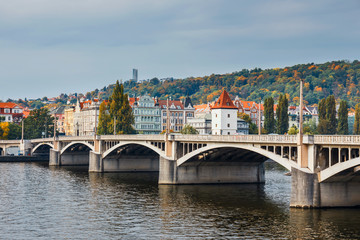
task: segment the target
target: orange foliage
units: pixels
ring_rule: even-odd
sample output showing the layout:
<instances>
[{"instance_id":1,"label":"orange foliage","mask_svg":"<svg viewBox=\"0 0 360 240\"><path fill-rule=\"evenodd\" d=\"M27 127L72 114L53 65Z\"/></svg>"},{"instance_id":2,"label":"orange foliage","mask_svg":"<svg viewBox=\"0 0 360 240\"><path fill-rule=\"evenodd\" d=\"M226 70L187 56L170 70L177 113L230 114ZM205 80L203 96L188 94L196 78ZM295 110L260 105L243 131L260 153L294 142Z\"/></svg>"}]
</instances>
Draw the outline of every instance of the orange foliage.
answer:
<instances>
[{"instance_id":1,"label":"orange foliage","mask_svg":"<svg viewBox=\"0 0 360 240\"><path fill-rule=\"evenodd\" d=\"M312 65L307 68L310 70L316 68L316 66L314 65Z\"/></svg>"},{"instance_id":2,"label":"orange foliage","mask_svg":"<svg viewBox=\"0 0 360 240\"><path fill-rule=\"evenodd\" d=\"M320 92L322 91L322 87L320 87L316 86L314 90Z\"/></svg>"},{"instance_id":3,"label":"orange foliage","mask_svg":"<svg viewBox=\"0 0 360 240\"><path fill-rule=\"evenodd\" d=\"M338 65L333 69L336 70L337 70L341 68L341 67L342 66Z\"/></svg>"}]
</instances>

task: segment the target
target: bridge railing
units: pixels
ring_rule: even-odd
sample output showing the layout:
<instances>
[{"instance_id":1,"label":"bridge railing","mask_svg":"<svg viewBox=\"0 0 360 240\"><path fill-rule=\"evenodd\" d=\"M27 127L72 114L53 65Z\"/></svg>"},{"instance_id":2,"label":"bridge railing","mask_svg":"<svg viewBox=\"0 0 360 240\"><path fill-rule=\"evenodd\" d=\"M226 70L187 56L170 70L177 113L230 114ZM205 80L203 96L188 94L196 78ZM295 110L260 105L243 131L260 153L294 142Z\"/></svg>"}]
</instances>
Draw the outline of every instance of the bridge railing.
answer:
<instances>
[{"instance_id":1,"label":"bridge railing","mask_svg":"<svg viewBox=\"0 0 360 240\"><path fill-rule=\"evenodd\" d=\"M359 145L360 143L360 135L314 135L314 142L315 144L319 144L344 145Z\"/></svg>"},{"instance_id":2,"label":"bridge railing","mask_svg":"<svg viewBox=\"0 0 360 240\"><path fill-rule=\"evenodd\" d=\"M140 140L145 141L164 141L166 136L157 134L155 135L148 135L138 134L134 134L132 135L101 135L100 138L102 140L109 140L120 141L118 140L125 141L129 141L133 140L138 141Z\"/></svg>"},{"instance_id":3,"label":"bridge railing","mask_svg":"<svg viewBox=\"0 0 360 240\"><path fill-rule=\"evenodd\" d=\"M179 141L193 141L216 142L234 142L255 143L290 143L294 144L297 143L297 136L295 135L174 135L174 140Z\"/></svg>"},{"instance_id":4,"label":"bridge railing","mask_svg":"<svg viewBox=\"0 0 360 240\"><path fill-rule=\"evenodd\" d=\"M0 140L0 144L20 144L21 140Z\"/></svg>"}]
</instances>

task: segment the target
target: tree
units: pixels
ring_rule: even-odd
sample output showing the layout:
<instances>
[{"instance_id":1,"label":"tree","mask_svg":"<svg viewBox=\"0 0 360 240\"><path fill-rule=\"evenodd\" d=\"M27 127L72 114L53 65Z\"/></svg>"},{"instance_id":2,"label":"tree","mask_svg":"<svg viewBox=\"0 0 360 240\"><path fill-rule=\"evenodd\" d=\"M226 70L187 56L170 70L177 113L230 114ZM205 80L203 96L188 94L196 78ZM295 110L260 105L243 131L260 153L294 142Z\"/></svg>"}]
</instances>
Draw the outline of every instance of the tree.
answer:
<instances>
[{"instance_id":1,"label":"tree","mask_svg":"<svg viewBox=\"0 0 360 240\"><path fill-rule=\"evenodd\" d=\"M335 97L332 95L330 95L326 100L326 119L327 119L329 123L328 128L328 134L336 134L336 108Z\"/></svg>"},{"instance_id":2,"label":"tree","mask_svg":"<svg viewBox=\"0 0 360 240\"><path fill-rule=\"evenodd\" d=\"M357 105L356 103L355 110L355 117L354 128L353 133L356 135L360 135L360 103L358 103Z\"/></svg>"},{"instance_id":3,"label":"tree","mask_svg":"<svg viewBox=\"0 0 360 240\"><path fill-rule=\"evenodd\" d=\"M8 139L9 129L9 123L7 122L1 122L0 125L0 130L1 128L0 133L1 133L0 135L0 139L2 140L6 140Z\"/></svg>"},{"instance_id":4,"label":"tree","mask_svg":"<svg viewBox=\"0 0 360 240\"><path fill-rule=\"evenodd\" d=\"M294 125L289 129L288 134L290 135L294 135L298 134L299 131L298 128Z\"/></svg>"},{"instance_id":5,"label":"tree","mask_svg":"<svg viewBox=\"0 0 360 240\"><path fill-rule=\"evenodd\" d=\"M102 135L112 134L111 133L111 120L110 115L108 110L108 106L105 100L100 104L99 111L99 121L97 129L97 134Z\"/></svg>"},{"instance_id":6,"label":"tree","mask_svg":"<svg viewBox=\"0 0 360 240\"><path fill-rule=\"evenodd\" d=\"M278 105L276 110L277 122L277 126L276 124L277 130L276 128L278 134L283 134L287 132L289 127L288 107L288 101L286 95L284 95L280 94L279 99Z\"/></svg>"},{"instance_id":7,"label":"tree","mask_svg":"<svg viewBox=\"0 0 360 240\"><path fill-rule=\"evenodd\" d=\"M21 139L21 126L17 124L13 123L10 123L9 126L9 130L8 139L10 140Z\"/></svg>"},{"instance_id":8,"label":"tree","mask_svg":"<svg viewBox=\"0 0 360 240\"><path fill-rule=\"evenodd\" d=\"M98 134L110 134L114 132L114 125L115 127L115 134L129 134L136 133L132 125L134 122L134 117L128 99L128 95L124 93L124 88L122 84L119 84L119 81L117 81L113 90L112 95L107 103L101 103L103 104L102 108L100 105L100 111L98 127Z\"/></svg>"},{"instance_id":9,"label":"tree","mask_svg":"<svg viewBox=\"0 0 360 240\"><path fill-rule=\"evenodd\" d=\"M49 114L49 110L45 108L40 108L42 109L37 109L30 112L29 116L24 120L24 138L27 139L31 139L44 137L48 137L53 135L54 118Z\"/></svg>"},{"instance_id":10,"label":"tree","mask_svg":"<svg viewBox=\"0 0 360 240\"><path fill-rule=\"evenodd\" d=\"M269 97L265 99L264 106L264 119L265 117L264 127L268 134L269 133L273 133L275 129L274 109L274 101L272 97Z\"/></svg>"},{"instance_id":11,"label":"tree","mask_svg":"<svg viewBox=\"0 0 360 240\"><path fill-rule=\"evenodd\" d=\"M347 101L343 100L340 102L340 106L338 112L338 121L337 134L343 135L347 135L348 133L348 108Z\"/></svg>"},{"instance_id":12,"label":"tree","mask_svg":"<svg viewBox=\"0 0 360 240\"><path fill-rule=\"evenodd\" d=\"M252 120L248 114L244 113L238 113L237 115L247 123L249 124L249 134L257 134L258 132L258 127L254 122L253 124Z\"/></svg>"},{"instance_id":13,"label":"tree","mask_svg":"<svg viewBox=\"0 0 360 240\"><path fill-rule=\"evenodd\" d=\"M189 125L185 125L184 128L179 132L182 134L199 134L199 132L193 127Z\"/></svg>"}]
</instances>

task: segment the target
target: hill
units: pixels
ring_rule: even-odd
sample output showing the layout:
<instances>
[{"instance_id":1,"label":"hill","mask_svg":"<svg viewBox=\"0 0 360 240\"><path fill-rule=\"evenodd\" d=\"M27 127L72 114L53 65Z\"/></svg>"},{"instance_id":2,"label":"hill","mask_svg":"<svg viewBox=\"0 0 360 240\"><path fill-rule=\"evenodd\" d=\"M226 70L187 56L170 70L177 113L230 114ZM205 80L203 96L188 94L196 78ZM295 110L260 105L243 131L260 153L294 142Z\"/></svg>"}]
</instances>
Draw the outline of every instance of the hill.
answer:
<instances>
[{"instance_id":1,"label":"hill","mask_svg":"<svg viewBox=\"0 0 360 240\"><path fill-rule=\"evenodd\" d=\"M298 104L299 98L299 78L305 79L304 90L304 98L307 104L317 104L319 100L333 94L337 101L341 99L347 100L352 108L359 102L360 76L360 62L356 60L352 62L346 61L334 61L321 64L301 64L289 67L269 69L264 70L257 68L250 70L246 69L228 74L213 74L209 76L199 77L190 77L183 79L169 79L162 81L156 78L141 83L137 83L131 80L124 83L125 90L130 96L148 94L163 99L170 97L174 99L179 99L190 96L194 104L205 103L215 100L221 93L224 88L229 92L233 99L236 95L245 100L260 101L271 95L276 100L280 93L286 93L290 101L290 104ZM109 85L109 86L86 93L85 96L89 99L100 96L101 99L106 99L111 95L114 84ZM66 103L68 95L62 94L57 98L58 103ZM72 103L75 100L72 94ZM76 94L77 97L83 94Z\"/></svg>"}]
</instances>

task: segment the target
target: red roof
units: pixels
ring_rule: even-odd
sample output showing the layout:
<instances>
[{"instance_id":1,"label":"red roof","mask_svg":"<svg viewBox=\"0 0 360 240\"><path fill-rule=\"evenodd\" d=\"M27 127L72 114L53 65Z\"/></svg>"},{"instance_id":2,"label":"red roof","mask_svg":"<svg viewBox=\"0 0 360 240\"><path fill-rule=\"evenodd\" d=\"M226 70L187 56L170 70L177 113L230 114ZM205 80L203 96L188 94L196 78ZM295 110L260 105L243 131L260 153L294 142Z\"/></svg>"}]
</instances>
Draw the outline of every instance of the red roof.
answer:
<instances>
[{"instance_id":1,"label":"red roof","mask_svg":"<svg viewBox=\"0 0 360 240\"><path fill-rule=\"evenodd\" d=\"M161 108L162 109L166 109L167 104L168 102L170 109L173 104L177 109L177 110L184 109L182 102L179 100L158 100L159 105ZM179 106L180 108L180 109L178 108Z\"/></svg>"},{"instance_id":2,"label":"red roof","mask_svg":"<svg viewBox=\"0 0 360 240\"><path fill-rule=\"evenodd\" d=\"M229 96L225 89L220 96L218 100L217 100L212 108L213 109L237 109L237 108L232 101Z\"/></svg>"},{"instance_id":3,"label":"red roof","mask_svg":"<svg viewBox=\"0 0 360 240\"><path fill-rule=\"evenodd\" d=\"M12 102L0 102L0 108L9 108L11 109L17 106L20 108L22 108L22 107Z\"/></svg>"}]
</instances>

